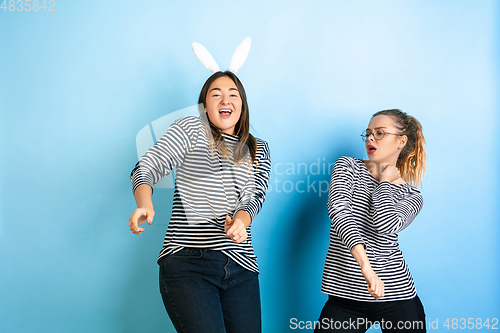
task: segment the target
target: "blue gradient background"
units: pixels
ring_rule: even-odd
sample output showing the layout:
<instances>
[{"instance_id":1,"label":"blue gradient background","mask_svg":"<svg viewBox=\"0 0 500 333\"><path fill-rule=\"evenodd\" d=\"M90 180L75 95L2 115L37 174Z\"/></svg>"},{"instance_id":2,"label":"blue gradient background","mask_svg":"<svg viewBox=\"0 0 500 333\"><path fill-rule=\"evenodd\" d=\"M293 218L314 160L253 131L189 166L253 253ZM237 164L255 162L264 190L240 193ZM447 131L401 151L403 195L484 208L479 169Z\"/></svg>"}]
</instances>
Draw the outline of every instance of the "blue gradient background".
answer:
<instances>
[{"instance_id":1,"label":"blue gradient background","mask_svg":"<svg viewBox=\"0 0 500 333\"><path fill-rule=\"evenodd\" d=\"M191 42L196 41L206 46L223 69L228 67L233 50L247 35L254 39L250 55L239 73L249 97L253 133L269 142L274 166L268 198L254 224L255 249L260 263L264 332L289 332L291 319L315 321L327 297L320 292L322 270L330 236L325 194L286 192L278 184L329 181L329 172L285 174L286 165L331 163L344 154L365 159L364 147L359 136L374 111L397 107L415 116L424 126L428 156L427 171L423 184L424 208L412 225L400 235L400 243L430 321L439 320L439 330L447 331L443 324L447 318L498 318L500 313L499 261L498 134L498 3L494 1L248 1L57 1L54 12L0 12L0 125L2 166L0 192L0 332L174 332L158 293L157 257L170 216L172 189L158 189L153 197L157 215L154 222L141 237L130 234L126 223L135 206L128 176L137 159L135 138L140 129L164 115L195 104L202 85L209 74L192 54Z\"/></svg>"}]
</instances>

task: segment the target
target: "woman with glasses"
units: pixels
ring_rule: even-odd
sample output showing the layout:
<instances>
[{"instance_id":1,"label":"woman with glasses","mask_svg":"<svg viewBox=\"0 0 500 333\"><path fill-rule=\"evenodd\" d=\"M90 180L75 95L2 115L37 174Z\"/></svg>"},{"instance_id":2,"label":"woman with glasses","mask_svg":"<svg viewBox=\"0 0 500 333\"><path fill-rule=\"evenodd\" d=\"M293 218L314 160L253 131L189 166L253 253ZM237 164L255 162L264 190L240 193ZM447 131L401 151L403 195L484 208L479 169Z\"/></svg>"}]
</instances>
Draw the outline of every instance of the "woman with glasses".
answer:
<instances>
[{"instance_id":1,"label":"woman with glasses","mask_svg":"<svg viewBox=\"0 0 500 333\"><path fill-rule=\"evenodd\" d=\"M424 308L417 295L413 280L398 244L398 233L409 226L421 209L423 202L420 191L415 186L420 184L425 170L425 142L420 123L413 117L397 109L379 111L373 115L362 138L365 143L368 161L344 156L338 159L333 167L328 202L329 216L331 220L330 243L323 274L322 289L329 297L322 311L315 332L341 331L346 332L365 332L372 325L380 326L384 333L396 331L415 332L426 332Z\"/></svg>"}]
</instances>

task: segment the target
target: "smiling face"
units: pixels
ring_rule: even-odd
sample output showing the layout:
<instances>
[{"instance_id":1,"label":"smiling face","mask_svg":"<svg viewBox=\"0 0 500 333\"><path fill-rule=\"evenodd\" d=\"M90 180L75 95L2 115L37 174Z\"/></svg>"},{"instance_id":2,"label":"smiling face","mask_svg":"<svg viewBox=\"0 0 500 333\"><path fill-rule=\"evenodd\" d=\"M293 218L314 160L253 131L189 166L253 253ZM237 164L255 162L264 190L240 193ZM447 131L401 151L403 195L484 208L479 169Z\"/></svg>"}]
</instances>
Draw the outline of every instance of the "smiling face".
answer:
<instances>
[{"instance_id":1,"label":"smiling face","mask_svg":"<svg viewBox=\"0 0 500 333\"><path fill-rule=\"evenodd\" d=\"M206 96L205 111L211 123L218 128L224 133L234 135L234 129L240 118L242 110L242 99L235 83L230 77L222 76L213 81L209 88Z\"/></svg>"},{"instance_id":2,"label":"smiling face","mask_svg":"<svg viewBox=\"0 0 500 333\"><path fill-rule=\"evenodd\" d=\"M367 133L386 132L382 139L378 140L375 139L374 135L370 135L366 140L365 145L369 160L375 163L388 163L395 166L399 155L406 143L407 139L406 135L393 135L400 133L394 125L391 117L386 115L378 115L371 119L367 129ZM387 134L392 133L394 134Z\"/></svg>"}]
</instances>

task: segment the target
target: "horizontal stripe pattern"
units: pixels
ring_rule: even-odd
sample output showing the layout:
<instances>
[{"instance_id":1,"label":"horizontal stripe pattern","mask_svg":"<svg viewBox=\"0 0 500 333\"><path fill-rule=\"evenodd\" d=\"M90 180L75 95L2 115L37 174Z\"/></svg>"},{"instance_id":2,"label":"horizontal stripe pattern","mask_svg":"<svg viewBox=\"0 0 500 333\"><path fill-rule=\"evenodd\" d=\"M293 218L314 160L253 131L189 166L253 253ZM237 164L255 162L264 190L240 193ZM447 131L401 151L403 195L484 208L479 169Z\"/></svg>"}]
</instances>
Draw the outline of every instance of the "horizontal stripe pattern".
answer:
<instances>
[{"instance_id":1,"label":"horizontal stripe pattern","mask_svg":"<svg viewBox=\"0 0 500 333\"><path fill-rule=\"evenodd\" d=\"M200 118L192 117L185 117L174 122L162 137L137 163L131 174L131 179L134 191L141 184L153 185L176 168L172 214L159 258L179 251L185 247L207 248L213 250L220 250L243 267L251 271L258 272L258 267L252 244L251 227L247 227L248 239L238 245L225 236L224 227L226 214L233 217L236 211L243 210L247 212L253 221L261 208L267 191L271 168L270 154L268 144L264 141L257 138L257 150L256 159L252 166L249 156L238 166L229 158L225 157L216 150L210 148L208 132ZM231 157L239 141L237 136L223 134L225 143Z\"/></svg>"},{"instance_id":2,"label":"horizontal stripe pattern","mask_svg":"<svg viewBox=\"0 0 500 333\"><path fill-rule=\"evenodd\" d=\"M328 210L331 221L330 244L325 262L321 292L334 296L360 301L376 301L367 290L367 284L356 261L351 253L352 248L358 244L363 244L373 270L385 284L385 296L378 301L390 301L411 299L416 296L416 290L408 267L399 248L398 233L410 225L423 206L423 201L420 191L415 187L408 184L393 184L377 181L370 173L362 160L344 156L338 159L334 165L331 178L328 205Z\"/></svg>"}]
</instances>

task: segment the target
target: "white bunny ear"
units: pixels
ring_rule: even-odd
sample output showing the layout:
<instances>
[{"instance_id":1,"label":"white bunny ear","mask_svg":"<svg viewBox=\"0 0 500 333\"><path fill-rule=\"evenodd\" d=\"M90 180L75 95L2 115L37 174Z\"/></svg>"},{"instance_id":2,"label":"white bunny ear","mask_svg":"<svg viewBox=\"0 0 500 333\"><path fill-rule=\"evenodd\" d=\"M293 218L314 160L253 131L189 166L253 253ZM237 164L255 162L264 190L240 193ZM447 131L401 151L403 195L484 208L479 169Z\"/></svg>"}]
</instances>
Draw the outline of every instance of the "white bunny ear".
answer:
<instances>
[{"instance_id":1,"label":"white bunny ear","mask_svg":"<svg viewBox=\"0 0 500 333\"><path fill-rule=\"evenodd\" d=\"M206 68L212 72L214 73L220 71L219 67L215 60L204 46L198 43L194 42L192 44L193 51L195 55L198 59L204 66Z\"/></svg>"},{"instance_id":2,"label":"white bunny ear","mask_svg":"<svg viewBox=\"0 0 500 333\"><path fill-rule=\"evenodd\" d=\"M246 60L251 46L251 38L247 36L242 42L236 49L234 53L233 54L229 68L229 70L235 73L237 72Z\"/></svg>"}]
</instances>

